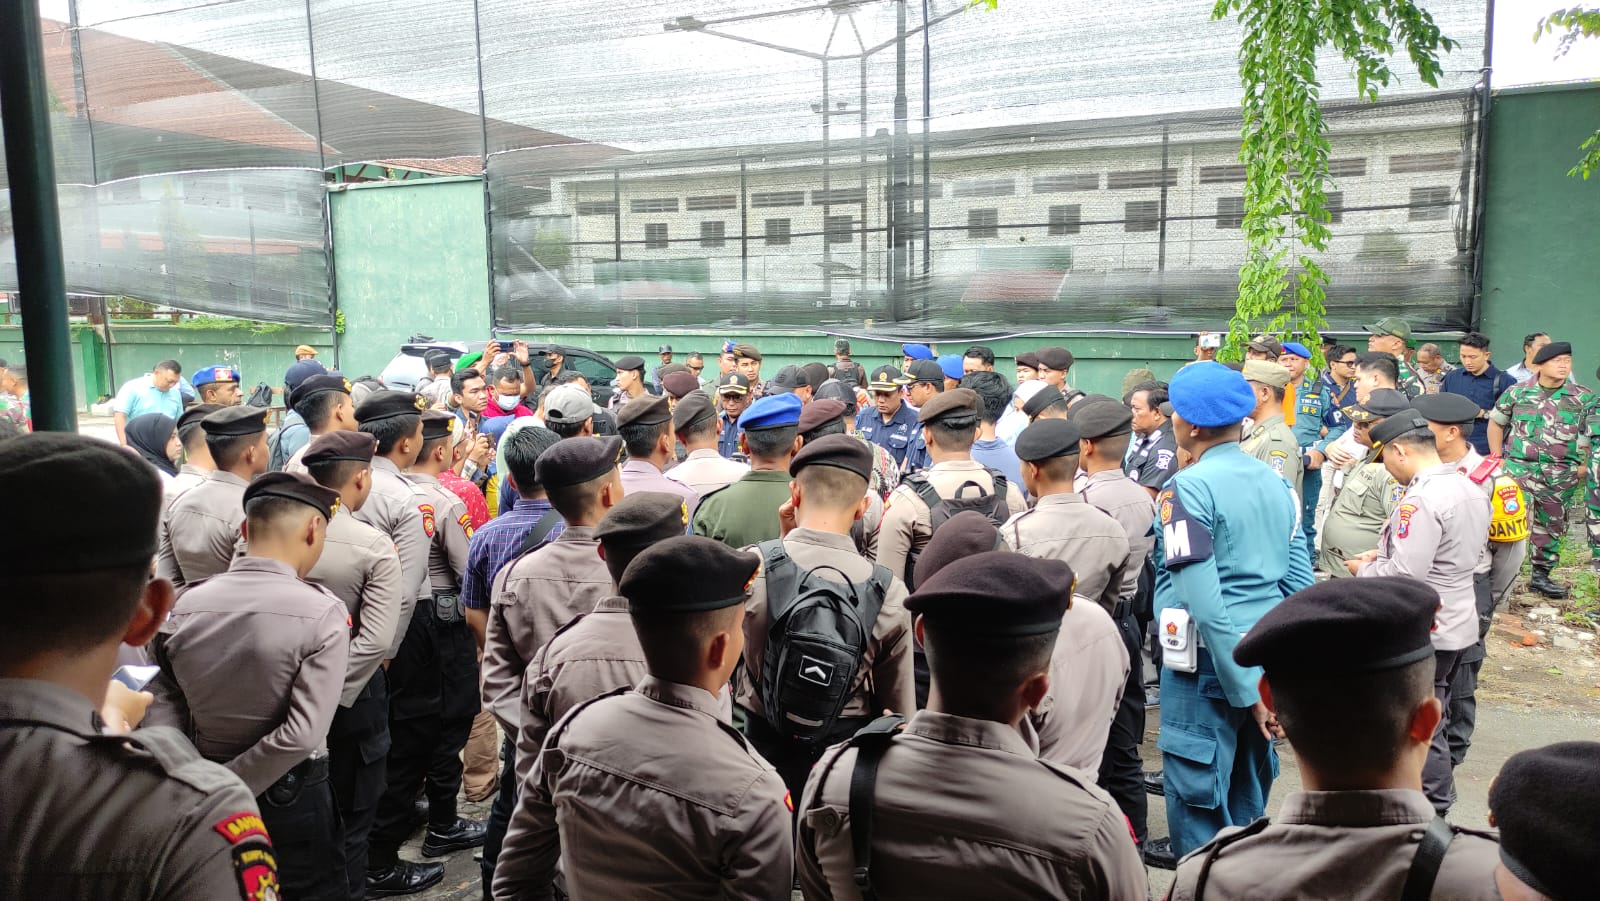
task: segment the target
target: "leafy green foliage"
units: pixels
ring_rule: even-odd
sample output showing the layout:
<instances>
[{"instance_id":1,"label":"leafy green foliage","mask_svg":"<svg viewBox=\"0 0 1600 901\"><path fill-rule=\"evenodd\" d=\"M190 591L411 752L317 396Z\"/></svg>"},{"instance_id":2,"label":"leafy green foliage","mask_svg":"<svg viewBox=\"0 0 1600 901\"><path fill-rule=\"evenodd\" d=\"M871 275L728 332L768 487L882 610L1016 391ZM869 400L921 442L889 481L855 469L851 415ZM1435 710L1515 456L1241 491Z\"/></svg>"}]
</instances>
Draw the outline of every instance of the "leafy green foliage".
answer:
<instances>
[{"instance_id":1,"label":"leafy green foliage","mask_svg":"<svg viewBox=\"0 0 1600 901\"><path fill-rule=\"evenodd\" d=\"M1545 35L1559 34L1556 53L1557 58L1567 54L1579 38L1600 36L1600 8L1573 7L1556 10L1539 21L1533 38L1536 43ZM1600 173L1600 129L1598 129L1579 146L1584 154L1573 168L1568 171L1569 176L1588 180L1592 174Z\"/></svg>"},{"instance_id":2,"label":"leafy green foliage","mask_svg":"<svg viewBox=\"0 0 1600 901\"><path fill-rule=\"evenodd\" d=\"M1299 339L1314 349L1325 325L1327 275L1315 258L1328 247L1330 214L1326 208L1329 144L1321 112L1316 53L1324 46L1337 50L1352 67L1359 96L1372 101L1396 79L1387 60L1403 50L1425 84L1436 87L1442 69L1438 57L1458 44L1442 34L1429 13L1413 0L1215 0L1213 18L1236 17L1244 29L1238 65L1243 89L1241 159L1246 165L1244 231L1249 250L1240 272L1239 299L1221 358L1240 359L1251 335L1264 332Z\"/></svg>"}]
</instances>

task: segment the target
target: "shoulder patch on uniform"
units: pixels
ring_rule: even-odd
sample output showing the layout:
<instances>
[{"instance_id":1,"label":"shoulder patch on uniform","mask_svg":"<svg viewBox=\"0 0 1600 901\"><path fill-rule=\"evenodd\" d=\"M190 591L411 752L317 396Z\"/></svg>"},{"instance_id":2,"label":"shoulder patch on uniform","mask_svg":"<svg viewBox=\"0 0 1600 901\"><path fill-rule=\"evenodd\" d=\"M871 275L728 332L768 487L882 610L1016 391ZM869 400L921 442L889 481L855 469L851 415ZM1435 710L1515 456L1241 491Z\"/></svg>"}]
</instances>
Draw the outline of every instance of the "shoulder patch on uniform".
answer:
<instances>
[{"instance_id":1,"label":"shoulder patch on uniform","mask_svg":"<svg viewBox=\"0 0 1600 901\"><path fill-rule=\"evenodd\" d=\"M1397 516L1396 539L1405 539L1408 535L1411 522L1418 508L1415 503L1406 503L1400 505L1396 510Z\"/></svg>"},{"instance_id":2,"label":"shoulder patch on uniform","mask_svg":"<svg viewBox=\"0 0 1600 901\"><path fill-rule=\"evenodd\" d=\"M1274 450L1269 452L1269 463L1278 474L1282 475L1288 456L1287 452L1279 450Z\"/></svg>"},{"instance_id":3,"label":"shoulder patch on uniform","mask_svg":"<svg viewBox=\"0 0 1600 901\"><path fill-rule=\"evenodd\" d=\"M1174 451L1167 449L1158 449L1156 455L1156 466L1160 469L1165 470L1171 468L1175 460L1175 455Z\"/></svg>"},{"instance_id":4,"label":"shoulder patch on uniform","mask_svg":"<svg viewBox=\"0 0 1600 901\"><path fill-rule=\"evenodd\" d=\"M422 523L424 531L427 537L432 538L435 534L436 530L435 517L435 510L433 505L424 503L419 505L418 509L422 517Z\"/></svg>"},{"instance_id":5,"label":"shoulder patch on uniform","mask_svg":"<svg viewBox=\"0 0 1600 901\"><path fill-rule=\"evenodd\" d=\"M791 792L786 791L784 797L784 803L787 810L792 813L795 809Z\"/></svg>"},{"instance_id":6,"label":"shoulder patch on uniform","mask_svg":"<svg viewBox=\"0 0 1600 901\"><path fill-rule=\"evenodd\" d=\"M281 901L281 891L274 853L268 845L256 841L234 847L231 857L240 884L243 901Z\"/></svg>"},{"instance_id":7,"label":"shoulder patch on uniform","mask_svg":"<svg viewBox=\"0 0 1600 901\"><path fill-rule=\"evenodd\" d=\"M1212 537L1208 527L1189 513L1175 490L1170 489L1162 493L1162 502L1160 506L1162 526L1160 535L1164 561L1168 569L1174 569L1210 558L1213 553Z\"/></svg>"},{"instance_id":8,"label":"shoulder patch on uniform","mask_svg":"<svg viewBox=\"0 0 1600 901\"><path fill-rule=\"evenodd\" d=\"M470 539L474 533L474 529L471 523L471 514L463 511L457 519L457 523L464 529L466 536Z\"/></svg>"},{"instance_id":9,"label":"shoulder patch on uniform","mask_svg":"<svg viewBox=\"0 0 1600 901\"><path fill-rule=\"evenodd\" d=\"M1158 499L1158 507L1160 523L1164 526L1171 522L1173 511L1173 492L1169 489L1161 492Z\"/></svg>"},{"instance_id":10,"label":"shoulder patch on uniform","mask_svg":"<svg viewBox=\"0 0 1600 901\"><path fill-rule=\"evenodd\" d=\"M215 824L213 828L232 844L238 844L247 839L257 837L267 839L268 835L264 822L258 813L251 811L243 811L229 816Z\"/></svg>"}]
</instances>

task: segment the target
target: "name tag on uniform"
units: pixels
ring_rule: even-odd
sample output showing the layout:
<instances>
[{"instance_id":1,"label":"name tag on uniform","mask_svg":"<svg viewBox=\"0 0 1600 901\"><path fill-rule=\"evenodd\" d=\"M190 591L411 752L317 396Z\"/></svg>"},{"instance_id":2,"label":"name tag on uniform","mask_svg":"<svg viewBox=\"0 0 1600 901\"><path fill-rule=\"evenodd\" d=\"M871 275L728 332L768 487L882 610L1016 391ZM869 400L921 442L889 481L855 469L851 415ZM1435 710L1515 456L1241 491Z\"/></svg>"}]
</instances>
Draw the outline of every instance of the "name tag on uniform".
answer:
<instances>
[{"instance_id":1,"label":"name tag on uniform","mask_svg":"<svg viewBox=\"0 0 1600 901\"><path fill-rule=\"evenodd\" d=\"M1197 644L1196 625L1186 609L1169 608L1160 612L1159 636L1163 658L1162 663L1166 668L1181 672L1195 672L1197 668Z\"/></svg>"}]
</instances>

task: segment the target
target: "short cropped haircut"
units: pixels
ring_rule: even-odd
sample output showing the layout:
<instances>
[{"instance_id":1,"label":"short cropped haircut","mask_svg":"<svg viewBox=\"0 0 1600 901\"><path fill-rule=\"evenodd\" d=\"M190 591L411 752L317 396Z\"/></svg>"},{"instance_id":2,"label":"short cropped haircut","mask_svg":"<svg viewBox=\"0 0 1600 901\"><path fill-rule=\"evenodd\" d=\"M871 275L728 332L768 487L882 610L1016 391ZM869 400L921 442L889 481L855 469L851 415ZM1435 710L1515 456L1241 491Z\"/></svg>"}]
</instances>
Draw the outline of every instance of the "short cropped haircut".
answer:
<instances>
[{"instance_id":1,"label":"short cropped haircut","mask_svg":"<svg viewBox=\"0 0 1600 901\"><path fill-rule=\"evenodd\" d=\"M960 627L943 627L931 620L924 620L925 650L931 677L948 706L964 715L988 713L1001 698L1007 698L1025 681L1049 670L1059 631L1020 637L979 637Z\"/></svg>"},{"instance_id":2,"label":"short cropped haircut","mask_svg":"<svg viewBox=\"0 0 1600 901\"><path fill-rule=\"evenodd\" d=\"M778 458L789 452L798 433L797 425L754 430L744 432L746 442L751 456L766 460Z\"/></svg>"},{"instance_id":3,"label":"short cropped haircut","mask_svg":"<svg viewBox=\"0 0 1600 901\"><path fill-rule=\"evenodd\" d=\"M1387 353L1379 351L1364 353L1358 356L1356 365L1357 371L1362 373L1369 372L1375 373L1391 387L1397 386L1399 378L1398 362L1395 357Z\"/></svg>"},{"instance_id":4,"label":"short cropped haircut","mask_svg":"<svg viewBox=\"0 0 1600 901\"><path fill-rule=\"evenodd\" d=\"M1388 771L1404 750L1412 712L1433 695L1435 664L1432 655L1407 667L1355 674L1267 674L1267 681L1280 723L1297 754L1319 769L1332 773Z\"/></svg>"},{"instance_id":5,"label":"short cropped haircut","mask_svg":"<svg viewBox=\"0 0 1600 901\"><path fill-rule=\"evenodd\" d=\"M376 452L379 456L391 453L400 440L415 435L420 419L420 414L414 415L407 414L361 424L358 429L374 436L377 440Z\"/></svg>"},{"instance_id":6,"label":"short cropped haircut","mask_svg":"<svg viewBox=\"0 0 1600 901\"><path fill-rule=\"evenodd\" d=\"M977 431L977 420L973 417L959 416L961 417L949 417L923 425L926 432L934 437L939 448L943 450L957 452L970 450L976 439Z\"/></svg>"},{"instance_id":7,"label":"short cropped haircut","mask_svg":"<svg viewBox=\"0 0 1600 901\"><path fill-rule=\"evenodd\" d=\"M966 350L963 354L964 357L978 359L983 364L987 366L993 366L995 362L995 356L994 352L990 347L983 345L973 345Z\"/></svg>"},{"instance_id":8,"label":"short cropped haircut","mask_svg":"<svg viewBox=\"0 0 1600 901\"><path fill-rule=\"evenodd\" d=\"M518 365L507 363L490 369L491 382L497 385L501 382L508 381L522 383L522 371Z\"/></svg>"},{"instance_id":9,"label":"short cropped haircut","mask_svg":"<svg viewBox=\"0 0 1600 901\"><path fill-rule=\"evenodd\" d=\"M454 448L454 432L446 435L424 439L418 453L417 459L420 460L431 455L435 449L442 445L446 445L447 449ZM449 463L450 456L447 452L445 463Z\"/></svg>"},{"instance_id":10,"label":"short cropped haircut","mask_svg":"<svg viewBox=\"0 0 1600 901\"><path fill-rule=\"evenodd\" d=\"M294 409L299 413L309 429L316 431L324 428L342 399L350 397L342 392L329 390L317 393L301 401Z\"/></svg>"},{"instance_id":11,"label":"short cropped haircut","mask_svg":"<svg viewBox=\"0 0 1600 901\"><path fill-rule=\"evenodd\" d=\"M1052 482L1058 484L1071 483L1075 478L1080 465L1079 453L1074 449L1073 453L1031 462L1040 469L1042 476Z\"/></svg>"},{"instance_id":12,"label":"short cropped haircut","mask_svg":"<svg viewBox=\"0 0 1600 901\"><path fill-rule=\"evenodd\" d=\"M182 371L181 364L175 360L169 359L158 362L153 368L154 371L165 371L170 372L175 375L181 375Z\"/></svg>"},{"instance_id":13,"label":"short cropped haircut","mask_svg":"<svg viewBox=\"0 0 1600 901\"><path fill-rule=\"evenodd\" d=\"M520 493L527 494L543 490L536 477L536 464L540 455L559 440L559 435L548 429L528 426L520 429L505 439L505 455L506 467Z\"/></svg>"},{"instance_id":14,"label":"short cropped haircut","mask_svg":"<svg viewBox=\"0 0 1600 901\"><path fill-rule=\"evenodd\" d=\"M1134 385L1125 395L1123 399L1124 405L1130 405L1134 395L1142 392L1146 394L1146 405L1152 408L1158 408L1161 404L1169 402L1170 397L1165 383L1154 381L1144 381Z\"/></svg>"},{"instance_id":15,"label":"short cropped haircut","mask_svg":"<svg viewBox=\"0 0 1600 901\"><path fill-rule=\"evenodd\" d=\"M686 444L692 441L698 441L709 438L714 435L717 425L717 418L714 414L706 417L695 423L687 424L683 427L676 429L676 434Z\"/></svg>"},{"instance_id":16,"label":"short cropped haircut","mask_svg":"<svg viewBox=\"0 0 1600 901\"><path fill-rule=\"evenodd\" d=\"M0 655L11 661L29 660L49 651L84 652L120 636L125 632L150 577L148 564L83 572L7 575L7 588L29 602L16 604L8 610L6 628L0 631Z\"/></svg>"},{"instance_id":17,"label":"short cropped haircut","mask_svg":"<svg viewBox=\"0 0 1600 901\"><path fill-rule=\"evenodd\" d=\"M690 683L699 671L701 653L709 640L720 631L732 631L736 626L741 605L733 605L720 609L687 613L632 613L635 630L650 673L661 680Z\"/></svg>"},{"instance_id":18,"label":"short cropped haircut","mask_svg":"<svg viewBox=\"0 0 1600 901\"><path fill-rule=\"evenodd\" d=\"M567 521L582 517L590 512L597 503L601 489L611 481L613 470L609 470L605 473L585 482L572 485L546 487L547 498L556 511Z\"/></svg>"},{"instance_id":19,"label":"short cropped haircut","mask_svg":"<svg viewBox=\"0 0 1600 901\"><path fill-rule=\"evenodd\" d=\"M580 373L571 369L563 369L550 379L551 385L561 385L573 383L582 380L587 382L587 379Z\"/></svg>"},{"instance_id":20,"label":"short cropped haircut","mask_svg":"<svg viewBox=\"0 0 1600 901\"><path fill-rule=\"evenodd\" d=\"M802 489L807 504L816 504L818 508L836 511L851 509L866 495L868 481L856 473L836 466L813 465L802 469L795 479Z\"/></svg>"},{"instance_id":21,"label":"short cropped haircut","mask_svg":"<svg viewBox=\"0 0 1600 901\"><path fill-rule=\"evenodd\" d=\"M558 438L567 438L578 437L585 423L590 421L593 417L591 416L582 420L572 421L554 421L546 420L546 428L553 432Z\"/></svg>"},{"instance_id":22,"label":"short cropped haircut","mask_svg":"<svg viewBox=\"0 0 1600 901\"><path fill-rule=\"evenodd\" d=\"M199 419L197 418L177 429L180 442L186 450L193 450L206 444L206 433Z\"/></svg>"},{"instance_id":23,"label":"short cropped haircut","mask_svg":"<svg viewBox=\"0 0 1600 901\"><path fill-rule=\"evenodd\" d=\"M649 456L662 436L666 434L670 424L666 421L652 424L630 424L619 428L618 432L627 450L629 457L642 459Z\"/></svg>"},{"instance_id":24,"label":"short cropped haircut","mask_svg":"<svg viewBox=\"0 0 1600 901\"><path fill-rule=\"evenodd\" d=\"M206 445L215 465L220 469L228 469L238 464L247 450L259 441L260 433L234 436L224 436L212 435L208 433L205 439Z\"/></svg>"},{"instance_id":25,"label":"short cropped haircut","mask_svg":"<svg viewBox=\"0 0 1600 901\"><path fill-rule=\"evenodd\" d=\"M370 462L354 460L331 460L306 465L308 473L316 482L328 488L337 489L348 483L360 471L370 469Z\"/></svg>"},{"instance_id":26,"label":"short cropped haircut","mask_svg":"<svg viewBox=\"0 0 1600 901\"><path fill-rule=\"evenodd\" d=\"M1462 337L1459 343L1463 346L1487 351L1490 346L1490 339L1486 336L1477 332L1469 332Z\"/></svg>"},{"instance_id":27,"label":"short cropped haircut","mask_svg":"<svg viewBox=\"0 0 1600 901\"><path fill-rule=\"evenodd\" d=\"M841 417L818 426L803 434L804 443L807 444L826 436L846 433L845 418Z\"/></svg>"},{"instance_id":28,"label":"short cropped haircut","mask_svg":"<svg viewBox=\"0 0 1600 901\"><path fill-rule=\"evenodd\" d=\"M1009 382L1000 373L988 371L977 371L963 376L958 385L973 390L979 397L979 416L982 421L988 423L996 423L1010 405L1013 390Z\"/></svg>"},{"instance_id":29,"label":"short cropped haircut","mask_svg":"<svg viewBox=\"0 0 1600 901\"><path fill-rule=\"evenodd\" d=\"M300 501L274 496L257 496L246 503L244 509L247 526L247 535L261 535L273 533L286 523L303 521L303 517L309 514L322 515L310 506Z\"/></svg>"},{"instance_id":30,"label":"short cropped haircut","mask_svg":"<svg viewBox=\"0 0 1600 901\"><path fill-rule=\"evenodd\" d=\"M478 369L474 368L467 368L456 371L452 374L450 380L452 393L457 394L462 393L467 382L474 379L482 378L482 375Z\"/></svg>"},{"instance_id":31,"label":"short cropped haircut","mask_svg":"<svg viewBox=\"0 0 1600 901\"><path fill-rule=\"evenodd\" d=\"M1417 430L1396 437L1390 440L1389 445L1401 445L1413 450L1422 449L1430 451L1437 451L1436 437L1431 430Z\"/></svg>"}]
</instances>

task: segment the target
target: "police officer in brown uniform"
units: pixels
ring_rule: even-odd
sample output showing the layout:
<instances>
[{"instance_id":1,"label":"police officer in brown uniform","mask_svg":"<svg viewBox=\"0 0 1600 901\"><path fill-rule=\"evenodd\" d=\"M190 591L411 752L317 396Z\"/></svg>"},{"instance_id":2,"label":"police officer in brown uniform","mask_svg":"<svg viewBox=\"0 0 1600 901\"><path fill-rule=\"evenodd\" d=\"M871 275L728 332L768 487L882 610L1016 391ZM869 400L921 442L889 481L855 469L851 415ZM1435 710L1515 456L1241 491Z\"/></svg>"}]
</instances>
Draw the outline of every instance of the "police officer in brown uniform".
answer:
<instances>
[{"instance_id":1,"label":"police officer in brown uniform","mask_svg":"<svg viewBox=\"0 0 1600 901\"><path fill-rule=\"evenodd\" d=\"M428 825L421 850L426 858L482 845L485 831L482 823L458 816L457 801L463 774L462 752L479 708L476 642L468 626L460 602L460 584L465 575L471 521L461 498L438 483L438 474L450 456L455 416L436 410L421 414L422 446L408 474L418 491L423 530L429 540L428 576L429 596L419 599L387 673L390 689L390 752L387 763L386 782L372 833L368 860L369 891L410 887L395 882L398 847L407 837L417 790L422 787L428 802Z\"/></svg>"},{"instance_id":2,"label":"police officer in brown uniform","mask_svg":"<svg viewBox=\"0 0 1600 901\"><path fill-rule=\"evenodd\" d=\"M41 433L0 443L0 496L33 516L9 518L4 533L7 590L27 602L10 605L0 639L0 779L7 788L0 792L0 898L117 901L156 898L231 898L277 887L276 863L252 793L227 769L202 759L183 735L167 728L145 728L128 735L113 734L99 716L121 644L142 645L155 634L173 603L171 583L148 577L156 548L162 488L153 468L108 443L72 434ZM96 515L84 518L56 514L65 507L96 505Z\"/></svg>"},{"instance_id":3,"label":"police officer in brown uniform","mask_svg":"<svg viewBox=\"0 0 1600 901\"><path fill-rule=\"evenodd\" d=\"M1497 844L1493 833L1453 826L1438 818L1422 789L1422 772L1442 711L1434 695L1434 648L1430 637L1441 598L1428 586L1411 578L1379 577L1322 582L1297 592L1266 613L1236 646L1232 655L1241 666L1263 666L1260 692L1271 713L1265 727L1286 736L1296 753L1304 788L1283 798L1275 817L1227 829L1180 862L1169 897L1173 901L1240 898L1268 899L1316 897L1350 899L1437 898L1494 900Z\"/></svg>"},{"instance_id":4,"label":"police officer in brown uniform","mask_svg":"<svg viewBox=\"0 0 1600 901\"><path fill-rule=\"evenodd\" d=\"M763 562L746 605L744 666L739 678L736 701L747 713L744 727L752 745L775 766L792 794L799 793L812 766L830 744L845 739L885 710L912 711L916 706L910 614L904 608L905 585L859 555L849 530L869 508L868 485L875 457L867 444L846 434L824 436L804 445L789 466L793 527L777 540L750 548ZM763 684L770 667L776 682L798 681L797 672L777 670L778 661L765 659L779 650L768 646L769 630L774 626L774 610L787 610L813 571L838 585L848 580L857 598L876 605L876 617L864 624L866 637L858 667L841 683L848 691L836 718L823 734L796 736L768 706ZM774 683L775 694L783 694L785 686ZM768 597L773 589L783 593L782 597Z\"/></svg>"},{"instance_id":5,"label":"police officer in brown uniform","mask_svg":"<svg viewBox=\"0 0 1600 901\"><path fill-rule=\"evenodd\" d=\"M972 459L970 451L978 429L978 397L971 389L958 388L935 395L918 413L933 466L907 477L890 493L879 534L876 561L904 582L915 573L915 560L932 534L931 507L919 490L924 481L940 499L994 495L997 472ZM1006 484L1002 501L1006 518L1026 508L1020 486ZM1002 498L996 498L996 513Z\"/></svg>"},{"instance_id":6,"label":"police officer in brown uniform","mask_svg":"<svg viewBox=\"0 0 1600 901\"><path fill-rule=\"evenodd\" d=\"M753 556L699 535L664 540L634 558L618 586L628 605L650 673L630 692L603 697L574 709L552 729L524 790L518 826L507 843L528 850L514 858L503 854L495 878L495 899L550 898L558 858L573 897L648 899L719 898L777 899L789 895L793 872L789 798L778 775L718 713L717 694L738 664L746 598L759 561Z\"/></svg>"},{"instance_id":7,"label":"police officer in brown uniform","mask_svg":"<svg viewBox=\"0 0 1600 901\"><path fill-rule=\"evenodd\" d=\"M148 686L155 696L146 723L183 728L201 754L233 771L257 797L265 827L273 838L284 897L307 899L348 898L342 835L330 785L326 740L347 672L350 616L343 603L327 590L302 580L321 556L327 525L339 503L338 494L301 475L269 473L255 479L244 492L246 551L224 572L185 592L155 638L151 651L161 670Z\"/></svg>"},{"instance_id":8,"label":"police officer in brown uniform","mask_svg":"<svg viewBox=\"0 0 1600 901\"><path fill-rule=\"evenodd\" d=\"M1023 478L1030 495L1036 498L1034 508L1016 513L1000 527L1001 537L1011 549L1028 556L1062 560L1070 565L1077 578L1077 593L1094 599L1110 614L1122 598L1124 578L1132 564L1129 543L1123 526L1072 490L1079 467L1079 429L1067 420L1044 420L1031 425L1018 436L1015 449L1022 464Z\"/></svg>"},{"instance_id":9,"label":"police officer in brown uniform","mask_svg":"<svg viewBox=\"0 0 1600 901\"><path fill-rule=\"evenodd\" d=\"M198 486L215 467L205 441L205 432L200 423L204 417L223 408L220 404L197 404L186 409L176 422L175 430L182 446L184 459L176 476L165 485L164 506L192 488Z\"/></svg>"},{"instance_id":10,"label":"police officer in brown uniform","mask_svg":"<svg viewBox=\"0 0 1600 901\"><path fill-rule=\"evenodd\" d=\"M917 712L902 730L878 732L879 723L827 753L813 770L802 799L797 852L801 890L807 899L974 897L1145 899L1146 883L1140 858L1119 809L1086 773L1040 758L1017 731L1022 719L1050 692L1050 663L1071 597L1072 573L1065 563L1002 551L976 554L948 564L919 586L908 600L932 670L933 686L928 709Z\"/></svg>"},{"instance_id":11,"label":"police officer in brown uniform","mask_svg":"<svg viewBox=\"0 0 1600 901\"><path fill-rule=\"evenodd\" d=\"M317 437L337 431L358 431L354 402L350 398L351 383L340 374L322 374L308 377L289 394L288 406L299 414L305 423L313 440ZM303 460L310 445L309 441L293 453L284 464L283 471L303 473L307 471Z\"/></svg>"},{"instance_id":12,"label":"police officer in brown uniform","mask_svg":"<svg viewBox=\"0 0 1600 901\"><path fill-rule=\"evenodd\" d=\"M266 409L247 406L229 406L206 416L201 422L216 469L205 477L203 482L174 500L164 513L157 564L157 574L171 582L181 591L193 584L227 570L235 554L244 517L241 499L251 478L266 471L268 456L265 429Z\"/></svg>"},{"instance_id":13,"label":"police officer in brown uniform","mask_svg":"<svg viewBox=\"0 0 1600 901\"><path fill-rule=\"evenodd\" d=\"M316 482L340 494L340 507L328 524L323 553L306 578L321 585L343 600L353 623L343 692L328 735L330 778L343 825L346 868L351 898L365 898L368 838L385 783L385 759L390 747L387 680L382 666L397 631L404 592L399 557L389 537L353 517L370 496L375 438L360 431L332 431L314 439L296 455Z\"/></svg>"}]
</instances>

